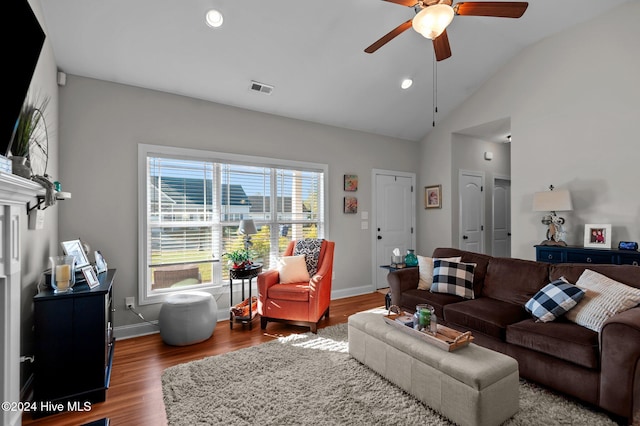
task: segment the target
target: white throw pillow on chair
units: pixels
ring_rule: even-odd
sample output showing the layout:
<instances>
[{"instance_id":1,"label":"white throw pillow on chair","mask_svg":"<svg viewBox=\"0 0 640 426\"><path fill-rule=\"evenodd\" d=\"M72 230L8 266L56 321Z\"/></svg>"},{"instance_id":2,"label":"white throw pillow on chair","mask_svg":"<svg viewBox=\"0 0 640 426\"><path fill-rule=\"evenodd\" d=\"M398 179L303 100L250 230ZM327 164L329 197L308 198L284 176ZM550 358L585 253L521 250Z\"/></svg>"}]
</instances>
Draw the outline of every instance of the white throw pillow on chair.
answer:
<instances>
[{"instance_id":1,"label":"white throw pillow on chair","mask_svg":"<svg viewBox=\"0 0 640 426\"><path fill-rule=\"evenodd\" d=\"M277 269L279 272L280 282L281 284L294 283L309 282L310 278L307 267L304 255L298 255L294 256L283 256L278 260Z\"/></svg>"}]
</instances>

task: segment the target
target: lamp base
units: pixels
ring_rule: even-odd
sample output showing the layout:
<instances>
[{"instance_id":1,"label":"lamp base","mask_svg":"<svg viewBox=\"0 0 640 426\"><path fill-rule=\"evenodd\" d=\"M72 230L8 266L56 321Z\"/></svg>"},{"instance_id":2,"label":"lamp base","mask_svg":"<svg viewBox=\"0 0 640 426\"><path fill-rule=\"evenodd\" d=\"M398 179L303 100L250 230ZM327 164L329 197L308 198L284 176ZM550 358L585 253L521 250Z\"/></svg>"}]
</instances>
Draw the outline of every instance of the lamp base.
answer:
<instances>
[{"instance_id":1,"label":"lamp base","mask_svg":"<svg viewBox=\"0 0 640 426\"><path fill-rule=\"evenodd\" d=\"M563 246L563 247L567 246L566 242L562 241L547 240L543 240L539 245L546 246Z\"/></svg>"}]
</instances>

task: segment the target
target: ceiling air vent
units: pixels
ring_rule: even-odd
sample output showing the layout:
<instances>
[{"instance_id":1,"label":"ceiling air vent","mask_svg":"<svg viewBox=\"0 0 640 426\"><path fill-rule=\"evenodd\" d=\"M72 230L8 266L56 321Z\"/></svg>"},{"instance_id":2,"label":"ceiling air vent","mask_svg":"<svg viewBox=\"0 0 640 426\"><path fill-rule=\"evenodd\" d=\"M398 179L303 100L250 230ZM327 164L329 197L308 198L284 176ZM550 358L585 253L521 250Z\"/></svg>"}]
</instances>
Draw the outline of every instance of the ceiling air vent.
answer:
<instances>
[{"instance_id":1,"label":"ceiling air vent","mask_svg":"<svg viewBox=\"0 0 640 426\"><path fill-rule=\"evenodd\" d=\"M258 82L254 81L252 81L250 86L251 90L259 92L265 94L270 95L272 92L274 88L273 86Z\"/></svg>"}]
</instances>

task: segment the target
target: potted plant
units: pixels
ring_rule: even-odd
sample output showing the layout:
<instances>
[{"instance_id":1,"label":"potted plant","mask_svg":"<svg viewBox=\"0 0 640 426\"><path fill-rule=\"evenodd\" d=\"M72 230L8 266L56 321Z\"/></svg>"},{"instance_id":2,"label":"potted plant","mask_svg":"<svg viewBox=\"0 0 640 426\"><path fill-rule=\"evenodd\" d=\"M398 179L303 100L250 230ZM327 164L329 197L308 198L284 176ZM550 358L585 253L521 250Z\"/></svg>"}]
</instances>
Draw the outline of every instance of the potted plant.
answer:
<instances>
[{"instance_id":1,"label":"potted plant","mask_svg":"<svg viewBox=\"0 0 640 426\"><path fill-rule=\"evenodd\" d=\"M22 107L18 119L12 141L11 150L12 167L15 174L27 178L31 178L31 169L29 159L29 151L33 136L44 118L44 113L49 101L49 97L42 97L44 98L30 100L28 97Z\"/></svg>"},{"instance_id":2,"label":"potted plant","mask_svg":"<svg viewBox=\"0 0 640 426\"><path fill-rule=\"evenodd\" d=\"M252 263L251 258L252 258L250 250L244 248L231 251L223 254L222 257L225 257L232 265L233 269L240 269L244 268Z\"/></svg>"}]
</instances>

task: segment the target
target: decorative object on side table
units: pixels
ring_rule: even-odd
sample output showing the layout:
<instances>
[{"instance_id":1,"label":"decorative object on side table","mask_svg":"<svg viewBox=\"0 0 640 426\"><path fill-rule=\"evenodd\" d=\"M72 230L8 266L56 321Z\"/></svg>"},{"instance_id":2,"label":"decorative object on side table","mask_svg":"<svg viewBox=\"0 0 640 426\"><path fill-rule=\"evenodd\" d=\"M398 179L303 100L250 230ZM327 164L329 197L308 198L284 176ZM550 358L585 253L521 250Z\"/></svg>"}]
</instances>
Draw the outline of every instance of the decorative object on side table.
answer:
<instances>
[{"instance_id":1,"label":"decorative object on side table","mask_svg":"<svg viewBox=\"0 0 640 426\"><path fill-rule=\"evenodd\" d=\"M78 239L76 240L65 241L61 243L64 253L71 256L75 257L76 262L75 267L78 269L90 265L90 263L85 252L81 241Z\"/></svg>"},{"instance_id":2,"label":"decorative object on side table","mask_svg":"<svg viewBox=\"0 0 640 426\"><path fill-rule=\"evenodd\" d=\"M404 258L404 262L407 267L413 267L418 266L418 259L413 249L408 249L406 254Z\"/></svg>"},{"instance_id":3,"label":"decorative object on side table","mask_svg":"<svg viewBox=\"0 0 640 426\"><path fill-rule=\"evenodd\" d=\"M611 224L585 224L584 237L584 241L583 243L584 247L599 248L611 248Z\"/></svg>"},{"instance_id":4,"label":"decorative object on side table","mask_svg":"<svg viewBox=\"0 0 640 426\"><path fill-rule=\"evenodd\" d=\"M54 256L50 257L51 271L51 279L50 286L54 289L54 293L63 293L69 291L71 291L75 283L75 266L76 260L74 256L70 255L63 256Z\"/></svg>"},{"instance_id":5,"label":"decorative object on side table","mask_svg":"<svg viewBox=\"0 0 640 426\"><path fill-rule=\"evenodd\" d=\"M253 243L251 241L251 235L257 234L257 230L253 219L242 219L238 228L238 233L244 235L244 246L245 250L249 250L249 249Z\"/></svg>"},{"instance_id":6,"label":"decorative object on side table","mask_svg":"<svg viewBox=\"0 0 640 426\"><path fill-rule=\"evenodd\" d=\"M425 209L434 208L442 208L442 185L434 185L425 187L424 193L425 197Z\"/></svg>"},{"instance_id":7,"label":"decorative object on side table","mask_svg":"<svg viewBox=\"0 0 640 426\"><path fill-rule=\"evenodd\" d=\"M547 233L547 239L541 242L540 245L555 245L566 246L564 239L566 235L564 228L565 219L561 217L557 216L556 212L563 211L572 211L572 202L569 190L554 190L554 185L549 185L549 191L539 192L535 192L533 200L533 211L540 212L550 212L543 217L541 222L548 226Z\"/></svg>"},{"instance_id":8,"label":"decorative object on side table","mask_svg":"<svg viewBox=\"0 0 640 426\"><path fill-rule=\"evenodd\" d=\"M231 269L236 270L240 270L244 269L252 264L251 258L251 254L250 250L245 248L231 251L222 254L222 257L226 258L230 262Z\"/></svg>"}]
</instances>

